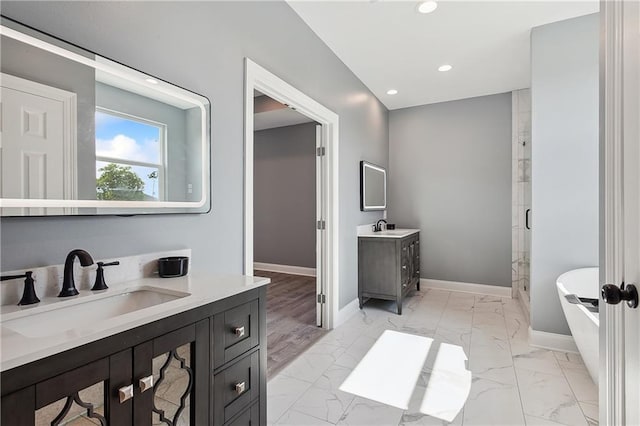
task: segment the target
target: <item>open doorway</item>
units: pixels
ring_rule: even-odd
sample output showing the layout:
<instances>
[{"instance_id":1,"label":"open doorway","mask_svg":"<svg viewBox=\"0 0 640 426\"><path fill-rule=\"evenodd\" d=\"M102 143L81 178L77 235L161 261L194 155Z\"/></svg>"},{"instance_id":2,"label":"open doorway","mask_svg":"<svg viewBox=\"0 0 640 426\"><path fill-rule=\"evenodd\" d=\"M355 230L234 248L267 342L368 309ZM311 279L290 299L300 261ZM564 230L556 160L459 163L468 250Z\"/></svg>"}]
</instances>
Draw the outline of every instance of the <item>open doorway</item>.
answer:
<instances>
[{"instance_id":1,"label":"open doorway","mask_svg":"<svg viewBox=\"0 0 640 426\"><path fill-rule=\"evenodd\" d=\"M307 281L315 284L315 292L311 293L314 297L306 300L315 304L315 308L307 309L307 318L315 316L315 321L307 320L317 332L333 328L338 320L338 277L339 273L338 246L339 237L338 226L338 132L339 124L337 115L295 88L247 58L245 64L245 150L244 269L246 275L254 274L255 219L258 212L254 214L255 192L254 166L256 145L254 124L261 126L260 119L256 120L254 113L256 98L266 94L262 101L281 114L287 115L295 121L281 124L308 126L314 144L312 153L315 159L315 189L310 186L306 191L312 191L315 199L315 218L306 232L315 232L315 272L312 261L307 262L311 266L297 266L284 270L264 271L265 262L258 259L261 275L273 276L271 287L275 289L278 284L277 274L297 275L296 281L305 273ZM283 354L287 352L292 360L306 348L300 347L294 351L294 344L289 344ZM272 235L266 239L267 243L282 244L279 235ZM284 225L288 225L280 215L271 213L273 219L282 220ZM278 337L274 335L267 340L270 347ZM285 327L276 323L276 327L286 333ZM278 367L282 368L289 361L285 359ZM283 291L283 295L288 298L292 292ZM300 334L299 344L307 340ZM268 348L269 359L273 351ZM269 365L269 370L272 374L274 369ZM313 290L313 285L307 287Z\"/></svg>"},{"instance_id":2,"label":"open doorway","mask_svg":"<svg viewBox=\"0 0 640 426\"><path fill-rule=\"evenodd\" d=\"M321 125L290 107L256 90L254 94L254 236L254 275L270 277L271 283L267 290L268 375L273 375L324 335L322 310L316 300L322 293L321 283L317 278L316 270L322 263L319 231L316 218L322 207L322 187L319 149L322 145Z\"/></svg>"}]
</instances>

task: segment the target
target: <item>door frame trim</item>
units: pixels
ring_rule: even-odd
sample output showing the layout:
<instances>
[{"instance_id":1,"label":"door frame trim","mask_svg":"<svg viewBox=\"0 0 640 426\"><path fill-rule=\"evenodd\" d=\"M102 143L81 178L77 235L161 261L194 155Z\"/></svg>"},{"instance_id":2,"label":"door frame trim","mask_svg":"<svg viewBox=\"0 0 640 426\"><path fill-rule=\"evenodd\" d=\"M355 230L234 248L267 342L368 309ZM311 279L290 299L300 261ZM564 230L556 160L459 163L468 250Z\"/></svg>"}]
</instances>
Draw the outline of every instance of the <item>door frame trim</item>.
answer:
<instances>
[{"instance_id":1,"label":"door frame trim","mask_svg":"<svg viewBox=\"0 0 640 426\"><path fill-rule=\"evenodd\" d=\"M338 315L339 299L339 172L339 116L313 99L247 57L245 61L244 110L244 262L243 268L245 275L253 275L254 260L253 255L254 225L253 221L254 175L254 89L259 91L282 103L294 108L299 112L319 123L322 127L323 138L326 142L326 150L324 166L325 202L322 218L326 223L324 235L325 263L318 266L320 275L324 277L324 290L326 302L323 306L324 329L331 329Z\"/></svg>"},{"instance_id":2,"label":"door frame trim","mask_svg":"<svg viewBox=\"0 0 640 426\"><path fill-rule=\"evenodd\" d=\"M624 279L624 241L623 180L624 176L623 133L623 2L619 0L600 0L601 43L600 50L600 195L601 234L600 255L601 260L600 283L612 283L620 286ZM600 365L599 390L600 410L599 417L600 424L612 425L624 424L625 413L624 350L624 305L609 305L604 303L599 315L600 323L599 342Z\"/></svg>"}]
</instances>

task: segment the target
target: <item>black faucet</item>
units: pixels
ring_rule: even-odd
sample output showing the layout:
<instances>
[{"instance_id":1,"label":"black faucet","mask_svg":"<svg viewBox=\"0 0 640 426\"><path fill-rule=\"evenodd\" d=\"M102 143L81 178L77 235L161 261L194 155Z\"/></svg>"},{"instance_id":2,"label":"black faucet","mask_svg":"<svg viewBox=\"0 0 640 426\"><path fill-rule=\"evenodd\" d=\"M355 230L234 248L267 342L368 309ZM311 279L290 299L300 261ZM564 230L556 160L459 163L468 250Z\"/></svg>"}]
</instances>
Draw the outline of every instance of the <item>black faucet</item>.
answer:
<instances>
[{"instance_id":1,"label":"black faucet","mask_svg":"<svg viewBox=\"0 0 640 426\"><path fill-rule=\"evenodd\" d=\"M25 278L24 284L24 288L22 297L18 304L19 305L26 305L38 303L40 302L40 299L37 297L34 286L34 280L32 276L32 271L27 271L25 274L21 275L4 276L0 277L0 281L11 280L16 279Z\"/></svg>"},{"instance_id":2,"label":"black faucet","mask_svg":"<svg viewBox=\"0 0 640 426\"><path fill-rule=\"evenodd\" d=\"M75 286L73 268L75 258L78 257L78 258L82 267L91 266L94 262L92 257L87 251L80 249L73 249L66 257L63 275L62 289L58 297L66 297L78 295L79 293Z\"/></svg>"},{"instance_id":3,"label":"black faucet","mask_svg":"<svg viewBox=\"0 0 640 426\"><path fill-rule=\"evenodd\" d=\"M377 221L377 222L374 226L374 232L378 232L382 231L382 226L381 222L384 222L386 226L387 222L387 221L383 219L381 219Z\"/></svg>"}]
</instances>

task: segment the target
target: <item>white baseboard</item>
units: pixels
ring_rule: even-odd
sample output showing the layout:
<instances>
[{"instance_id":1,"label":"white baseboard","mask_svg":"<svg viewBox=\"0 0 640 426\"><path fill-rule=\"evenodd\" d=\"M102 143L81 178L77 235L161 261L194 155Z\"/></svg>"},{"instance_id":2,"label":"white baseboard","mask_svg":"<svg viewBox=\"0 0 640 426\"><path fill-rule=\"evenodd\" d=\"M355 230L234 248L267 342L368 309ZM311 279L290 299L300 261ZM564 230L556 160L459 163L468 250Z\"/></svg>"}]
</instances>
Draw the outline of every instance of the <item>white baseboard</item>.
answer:
<instances>
[{"instance_id":1,"label":"white baseboard","mask_svg":"<svg viewBox=\"0 0 640 426\"><path fill-rule=\"evenodd\" d=\"M343 324L354 315L358 312L359 308L359 302L358 297L349 303L344 307L338 311L337 318L335 318L333 326L335 328Z\"/></svg>"},{"instance_id":2,"label":"white baseboard","mask_svg":"<svg viewBox=\"0 0 640 426\"><path fill-rule=\"evenodd\" d=\"M529 342L531 346L533 346L556 351L579 353L578 349L572 336L565 335L534 330L529 327L529 335L530 337Z\"/></svg>"},{"instance_id":3,"label":"white baseboard","mask_svg":"<svg viewBox=\"0 0 640 426\"><path fill-rule=\"evenodd\" d=\"M520 305L522 309L525 314L527 319L530 319L530 306L529 295L525 294L523 290L519 288L517 297L519 300Z\"/></svg>"},{"instance_id":4,"label":"white baseboard","mask_svg":"<svg viewBox=\"0 0 640 426\"><path fill-rule=\"evenodd\" d=\"M272 272L284 273L289 274L296 275L309 276L316 277L316 269L314 268L284 265L255 262L254 263L254 269Z\"/></svg>"},{"instance_id":5,"label":"white baseboard","mask_svg":"<svg viewBox=\"0 0 640 426\"><path fill-rule=\"evenodd\" d=\"M512 291L511 287L504 287L481 284L459 282L430 279L420 279L420 283L423 288L437 289L442 290L471 293L508 298L512 298Z\"/></svg>"}]
</instances>

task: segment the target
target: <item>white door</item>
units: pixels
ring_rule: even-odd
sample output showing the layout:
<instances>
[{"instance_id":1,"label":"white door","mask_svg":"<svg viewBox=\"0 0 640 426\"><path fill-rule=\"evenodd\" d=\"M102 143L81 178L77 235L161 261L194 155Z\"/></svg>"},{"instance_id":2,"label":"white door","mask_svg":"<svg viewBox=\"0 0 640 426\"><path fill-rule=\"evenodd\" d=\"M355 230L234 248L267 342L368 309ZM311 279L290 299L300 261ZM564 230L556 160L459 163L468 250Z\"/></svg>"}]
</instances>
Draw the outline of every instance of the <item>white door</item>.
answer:
<instances>
[{"instance_id":1,"label":"white door","mask_svg":"<svg viewBox=\"0 0 640 426\"><path fill-rule=\"evenodd\" d=\"M2 74L0 99L1 105L0 138L1 173L0 196L4 198L33 199L64 199L72 195L69 190L73 164L69 162L70 133L76 129L70 125L71 117L67 100L75 95L29 81ZM29 215L62 214L64 209L29 208L31 209L16 209L10 212L6 208L4 214ZM55 96L48 96L47 92L53 92Z\"/></svg>"},{"instance_id":2,"label":"white door","mask_svg":"<svg viewBox=\"0 0 640 426\"><path fill-rule=\"evenodd\" d=\"M632 290L640 284L640 45L640 3L636 1L601 1L604 28L603 75L603 112L604 158L602 170L604 174L603 214L604 234L604 266L601 276L603 282L611 284L603 287L603 298L607 302L600 312L601 362L600 425L640 425L640 309L634 306L638 301ZM619 304L609 304L620 298L624 299Z\"/></svg>"},{"instance_id":3,"label":"white door","mask_svg":"<svg viewBox=\"0 0 640 426\"><path fill-rule=\"evenodd\" d=\"M317 300L316 309L316 324L319 328L323 326L323 312L325 308L324 276L323 272L323 268L325 264L325 249L324 238L326 230L325 221L323 211L325 203L324 180L324 166L326 145L323 140L323 129L321 125L316 125L316 132L316 216L317 220L316 243L316 296Z\"/></svg>"}]
</instances>

